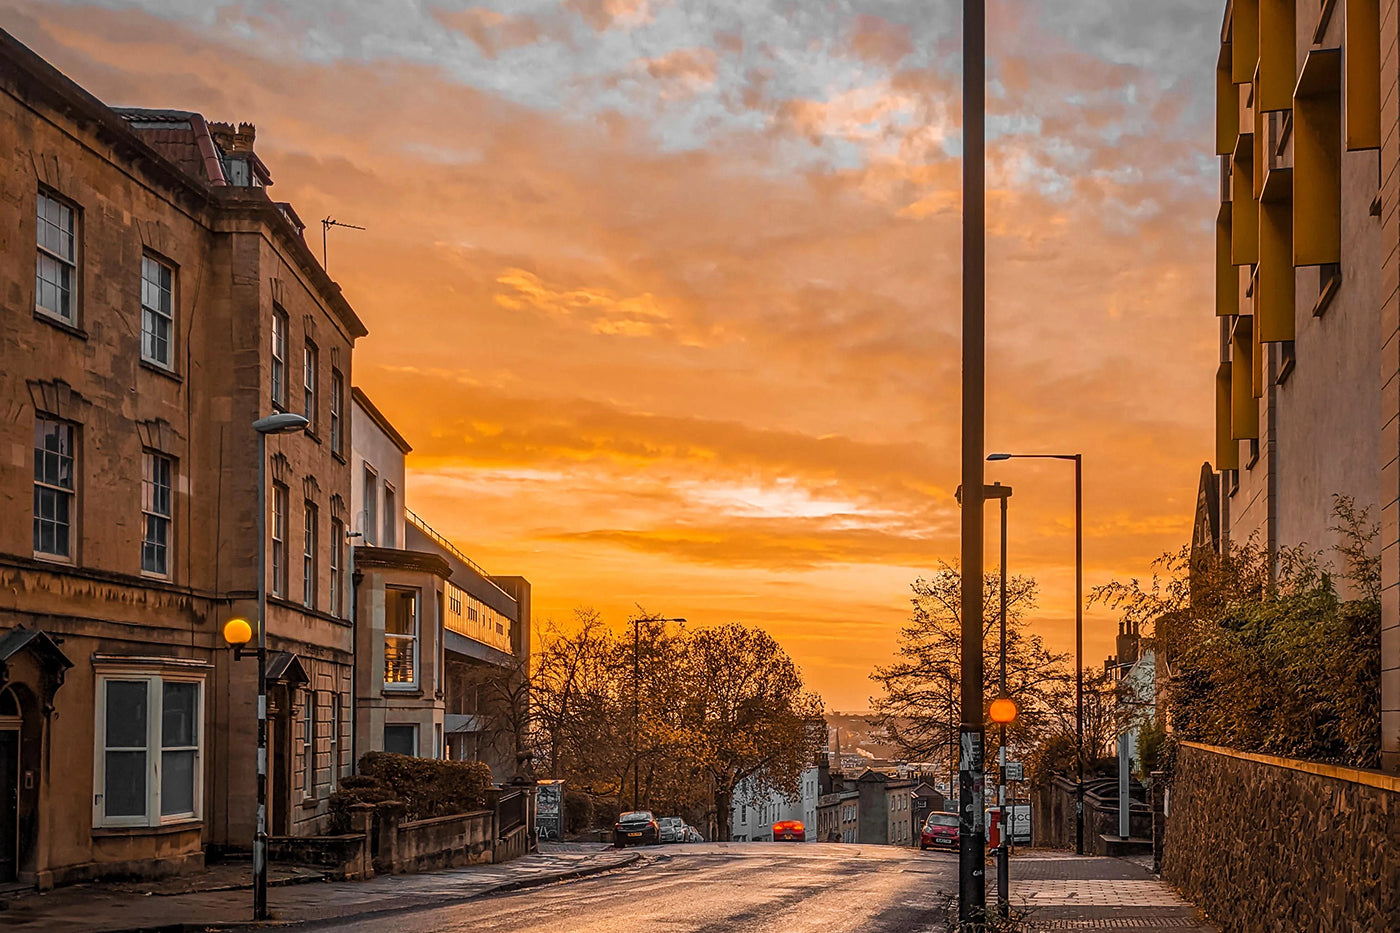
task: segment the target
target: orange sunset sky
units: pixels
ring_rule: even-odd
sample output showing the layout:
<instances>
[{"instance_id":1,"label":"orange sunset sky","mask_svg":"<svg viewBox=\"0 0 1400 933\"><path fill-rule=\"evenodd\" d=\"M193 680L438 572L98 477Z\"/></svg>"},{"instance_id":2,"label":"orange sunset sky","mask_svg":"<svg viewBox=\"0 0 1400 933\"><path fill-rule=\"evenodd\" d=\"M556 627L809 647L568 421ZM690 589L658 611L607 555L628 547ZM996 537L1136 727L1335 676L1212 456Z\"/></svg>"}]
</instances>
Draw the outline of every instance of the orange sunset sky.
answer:
<instances>
[{"instance_id":1,"label":"orange sunset sky","mask_svg":"<svg viewBox=\"0 0 1400 933\"><path fill-rule=\"evenodd\" d=\"M832 709L866 708L871 666L889 659L914 577L957 555L960 272L960 3L883 0L103 0L0 3L4 27L108 104L199 110L212 120L252 122L278 199L291 201L316 237L325 215L369 229L332 232L329 269L372 332L355 350L355 380L413 444L406 502L493 573L522 573L534 583L536 623L590 604L618 623L637 605L702 626L744 620L772 631ZM1216 327L1212 312L1213 65L1223 0L1053 0L989 3L988 449L1085 453L1086 586L1148 573L1152 557L1187 542L1201 463L1210 456ZM1073 471L1066 463L989 464L987 478L1012 485L1010 567L1043 583L1034 625L1055 648L1073 648ZM1086 616L1086 662L1110 653L1115 620L1097 609ZM990 566L995 562L995 510L988 509Z\"/></svg>"}]
</instances>

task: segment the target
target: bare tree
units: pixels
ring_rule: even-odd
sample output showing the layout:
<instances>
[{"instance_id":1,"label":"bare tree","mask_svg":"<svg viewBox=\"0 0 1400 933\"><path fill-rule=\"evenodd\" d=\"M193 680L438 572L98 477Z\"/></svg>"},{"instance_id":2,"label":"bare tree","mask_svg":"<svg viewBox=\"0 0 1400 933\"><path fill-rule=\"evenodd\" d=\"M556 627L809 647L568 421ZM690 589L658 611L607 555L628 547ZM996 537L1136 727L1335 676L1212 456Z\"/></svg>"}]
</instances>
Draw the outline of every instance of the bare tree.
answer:
<instances>
[{"instance_id":1,"label":"bare tree","mask_svg":"<svg viewBox=\"0 0 1400 933\"><path fill-rule=\"evenodd\" d=\"M693 756L710 780L720 841L731 839L731 812L736 788L745 781L759 793L772 789L795 795L803 769L814 761L824 730L812 727L823 720L820 699L805 691L798 668L775 640L760 629L734 624L692 633L685 646L685 676L689 686L684 718Z\"/></svg>"},{"instance_id":2,"label":"bare tree","mask_svg":"<svg viewBox=\"0 0 1400 933\"><path fill-rule=\"evenodd\" d=\"M897 661L878 668L870 677L881 687L881 694L871 700L879 722L890 738L912 758L955 766L958 743L961 664L961 579L958 569L945 563L932 577L913 582L912 617L899 634ZM1014 576L1007 581L1007 688L1022 710L1007 739L1012 746L1027 751L1051 732L1063 686L1073 681L1066 665L1068 655L1049 652L1038 635L1029 633L1025 614L1034 607L1037 587L1032 577ZM999 574L987 573L984 579L984 696L987 704L997 695L999 672Z\"/></svg>"}]
</instances>

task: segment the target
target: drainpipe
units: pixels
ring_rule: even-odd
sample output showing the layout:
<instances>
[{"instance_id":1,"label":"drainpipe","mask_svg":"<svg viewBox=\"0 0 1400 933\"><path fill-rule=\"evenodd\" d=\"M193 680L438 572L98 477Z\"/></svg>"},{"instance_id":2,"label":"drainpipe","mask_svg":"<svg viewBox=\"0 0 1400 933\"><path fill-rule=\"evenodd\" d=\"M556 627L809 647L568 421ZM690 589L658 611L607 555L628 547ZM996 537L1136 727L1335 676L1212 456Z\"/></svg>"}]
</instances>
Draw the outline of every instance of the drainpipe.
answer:
<instances>
[{"instance_id":1,"label":"drainpipe","mask_svg":"<svg viewBox=\"0 0 1400 933\"><path fill-rule=\"evenodd\" d=\"M357 615L358 611L358 589L363 575L355 570L355 550L354 539L363 539L363 532L352 531L345 534L346 539L352 542L349 551L347 567L352 585L349 604L352 639L351 653L352 657L352 681L349 693L349 723L351 731L352 774L356 773L358 762L358 648L359 628Z\"/></svg>"}]
</instances>

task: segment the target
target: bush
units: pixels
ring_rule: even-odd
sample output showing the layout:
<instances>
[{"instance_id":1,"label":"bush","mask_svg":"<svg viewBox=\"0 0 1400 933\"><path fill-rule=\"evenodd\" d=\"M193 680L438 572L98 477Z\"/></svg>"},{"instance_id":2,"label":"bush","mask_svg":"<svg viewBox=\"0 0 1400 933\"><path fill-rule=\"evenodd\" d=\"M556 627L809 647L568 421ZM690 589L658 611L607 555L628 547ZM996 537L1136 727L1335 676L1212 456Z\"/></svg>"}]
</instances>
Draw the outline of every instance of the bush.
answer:
<instances>
[{"instance_id":1,"label":"bush","mask_svg":"<svg viewBox=\"0 0 1400 933\"><path fill-rule=\"evenodd\" d=\"M566 789L563 803L564 827L567 832L577 832L593 826L594 810L591 799L585 794Z\"/></svg>"},{"instance_id":2,"label":"bush","mask_svg":"<svg viewBox=\"0 0 1400 933\"><path fill-rule=\"evenodd\" d=\"M1153 717L1149 717L1139 728L1136 750L1141 772L1138 779L1145 781L1154 772L1162 769L1163 759L1163 747L1167 736L1166 729Z\"/></svg>"},{"instance_id":3,"label":"bush","mask_svg":"<svg viewBox=\"0 0 1400 933\"><path fill-rule=\"evenodd\" d=\"M372 779L389 793L389 798L401 801L405 806L405 819L410 821L479 810L485 807L491 780L490 768L482 762L462 762L412 757L382 752L369 752L362 757L359 764L359 775Z\"/></svg>"},{"instance_id":4,"label":"bush","mask_svg":"<svg viewBox=\"0 0 1400 933\"><path fill-rule=\"evenodd\" d=\"M1074 735L1062 733L1052 736L1037 746L1030 756L1029 765L1029 780L1034 787L1047 787L1055 774L1072 774L1075 770L1076 754L1076 740Z\"/></svg>"},{"instance_id":5,"label":"bush","mask_svg":"<svg viewBox=\"0 0 1400 933\"><path fill-rule=\"evenodd\" d=\"M394 794L375 778L363 775L351 775L341 779L338 790L329 796L330 823L329 832L334 835L345 834L351 831L351 811L354 806L360 804L378 804L394 798Z\"/></svg>"}]
</instances>

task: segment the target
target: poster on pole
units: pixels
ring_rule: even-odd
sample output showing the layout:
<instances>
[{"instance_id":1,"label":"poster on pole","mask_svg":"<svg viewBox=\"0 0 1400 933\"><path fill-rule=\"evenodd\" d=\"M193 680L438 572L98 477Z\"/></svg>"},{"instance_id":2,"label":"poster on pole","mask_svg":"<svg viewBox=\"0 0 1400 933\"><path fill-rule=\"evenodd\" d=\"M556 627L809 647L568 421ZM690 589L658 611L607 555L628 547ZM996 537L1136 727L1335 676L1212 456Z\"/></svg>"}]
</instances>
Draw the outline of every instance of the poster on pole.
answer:
<instances>
[{"instance_id":1,"label":"poster on pole","mask_svg":"<svg viewBox=\"0 0 1400 933\"><path fill-rule=\"evenodd\" d=\"M541 781L537 783L536 810L536 830L540 838L557 840L562 838L563 828L562 814L564 781Z\"/></svg>"}]
</instances>

